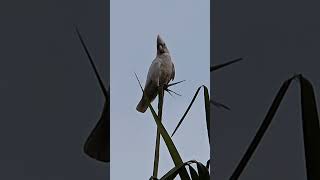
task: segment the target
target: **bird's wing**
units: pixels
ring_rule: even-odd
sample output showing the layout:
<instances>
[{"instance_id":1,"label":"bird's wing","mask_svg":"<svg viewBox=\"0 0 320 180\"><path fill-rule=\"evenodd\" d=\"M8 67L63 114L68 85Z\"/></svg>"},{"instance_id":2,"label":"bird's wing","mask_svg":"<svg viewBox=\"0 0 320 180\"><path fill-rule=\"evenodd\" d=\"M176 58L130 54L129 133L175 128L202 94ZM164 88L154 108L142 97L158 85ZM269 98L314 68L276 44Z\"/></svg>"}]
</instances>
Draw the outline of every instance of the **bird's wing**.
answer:
<instances>
[{"instance_id":1,"label":"bird's wing","mask_svg":"<svg viewBox=\"0 0 320 180\"><path fill-rule=\"evenodd\" d=\"M175 76L175 68L173 62L172 65L172 69L171 80L174 80Z\"/></svg>"},{"instance_id":2,"label":"bird's wing","mask_svg":"<svg viewBox=\"0 0 320 180\"><path fill-rule=\"evenodd\" d=\"M149 68L148 74L147 77L146 85L150 83L150 82L157 83L155 84L159 85L159 81L160 71L161 62L156 58L152 63L150 67Z\"/></svg>"}]
</instances>

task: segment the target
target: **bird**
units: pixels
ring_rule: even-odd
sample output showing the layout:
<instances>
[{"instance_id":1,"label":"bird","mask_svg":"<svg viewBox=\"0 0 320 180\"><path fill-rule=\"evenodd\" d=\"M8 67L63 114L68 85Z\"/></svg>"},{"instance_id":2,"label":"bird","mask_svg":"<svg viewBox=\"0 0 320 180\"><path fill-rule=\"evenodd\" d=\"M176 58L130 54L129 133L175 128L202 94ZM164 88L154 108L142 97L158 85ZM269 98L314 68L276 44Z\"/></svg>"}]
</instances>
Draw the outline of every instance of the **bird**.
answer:
<instances>
[{"instance_id":1,"label":"bird","mask_svg":"<svg viewBox=\"0 0 320 180\"><path fill-rule=\"evenodd\" d=\"M157 96L159 87L165 87L172 80L174 80L175 74L175 68L173 62L172 62L170 54L165 42L164 41L160 36L158 33L157 38L156 46L157 48L157 53L155 58L152 62L149 68L145 85L143 94L141 99L136 108L137 111L143 113L147 110L149 103L147 102L152 102Z\"/></svg>"}]
</instances>

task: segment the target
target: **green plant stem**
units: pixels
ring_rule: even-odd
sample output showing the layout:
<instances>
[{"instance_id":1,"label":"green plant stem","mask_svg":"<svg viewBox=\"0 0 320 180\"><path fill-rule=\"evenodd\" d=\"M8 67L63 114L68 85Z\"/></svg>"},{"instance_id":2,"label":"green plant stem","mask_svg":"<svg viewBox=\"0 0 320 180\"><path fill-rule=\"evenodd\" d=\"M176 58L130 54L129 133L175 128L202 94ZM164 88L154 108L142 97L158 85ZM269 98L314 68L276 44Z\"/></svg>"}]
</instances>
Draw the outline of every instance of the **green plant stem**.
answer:
<instances>
[{"instance_id":1,"label":"green plant stem","mask_svg":"<svg viewBox=\"0 0 320 180\"><path fill-rule=\"evenodd\" d=\"M161 135L167 147L175 166L178 166L184 163L178 151L169 135L167 131L161 122L158 116L154 110L154 109L150 103L150 102L147 98L148 102L148 105L156 124L157 124L157 128L159 128L160 135ZM181 180L191 180L188 173L186 168L182 168L181 171L180 173L179 171L179 175L181 178ZM135 72L135 76L139 84L141 91L144 92L141 84L138 77ZM156 177L152 177L150 178L157 179Z\"/></svg>"},{"instance_id":2,"label":"green plant stem","mask_svg":"<svg viewBox=\"0 0 320 180\"><path fill-rule=\"evenodd\" d=\"M155 153L154 160L153 177L157 177L158 175L159 158L160 140L160 132L158 128L157 129L156 138ZM158 97L158 116L161 122L162 119L162 110L163 106L164 92L163 86L161 86L160 88L159 86Z\"/></svg>"}]
</instances>

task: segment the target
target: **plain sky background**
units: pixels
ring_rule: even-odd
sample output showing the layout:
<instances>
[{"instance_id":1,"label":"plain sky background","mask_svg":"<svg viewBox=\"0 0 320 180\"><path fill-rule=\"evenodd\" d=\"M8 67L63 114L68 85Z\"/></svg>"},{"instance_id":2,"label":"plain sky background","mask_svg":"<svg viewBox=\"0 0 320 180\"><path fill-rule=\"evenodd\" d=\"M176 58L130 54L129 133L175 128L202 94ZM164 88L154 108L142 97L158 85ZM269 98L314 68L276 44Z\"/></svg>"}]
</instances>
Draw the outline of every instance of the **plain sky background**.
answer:
<instances>
[{"instance_id":1,"label":"plain sky background","mask_svg":"<svg viewBox=\"0 0 320 180\"><path fill-rule=\"evenodd\" d=\"M111 43L111 72L110 76L111 128L111 179L149 179L152 174L155 142L156 126L149 109L145 114L137 112L135 108L141 97L142 93L134 75L135 71L144 87L148 69L156 54L156 38L159 33L165 41L175 65L176 73L175 81L187 80L171 89L183 95L182 97L166 94L163 114L164 124L170 134L174 129L191 100L197 88L203 84L209 88L210 32L210 1L180 0L176 1L166 0L157 1L143 0L134 1L128 0L111 0ZM173 139L184 161L195 159L205 163L209 157L209 147L205 119L203 95L201 92L199 98L193 106L183 124ZM173 167L173 163L165 145L162 140L161 144L159 174L162 175ZM157 108L157 100L152 104Z\"/></svg>"},{"instance_id":2,"label":"plain sky background","mask_svg":"<svg viewBox=\"0 0 320 180\"><path fill-rule=\"evenodd\" d=\"M9 180L107 180L109 165L95 161L83 153L83 146L87 137L98 121L104 104L104 98L88 60L72 25L77 24L84 38L104 80L107 86L109 79L108 45L109 39L108 5L107 1L75 0L66 1L62 0L53 1L45 0L5 0L0 2L0 50L0 140L1 144L0 153L0 179Z\"/></svg>"},{"instance_id":3,"label":"plain sky background","mask_svg":"<svg viewBox=\"0 0 320 180\"><path fill-rule=\"evenodd\" d=\"M228 179L243 155L261 123L282 83L296 73L303 73L314 85L316 94L319 94L320 87L319 72L320 23L319 19L320 13L319 9L320 5L319 1L280 0L266 0L262 1L250 0L232 0L222 1L214 0L211 5L212 16L211 20L212 54L213 59L212 65L222 63L243 56L244 61L211 74L211 96L217 100L229 105L233 111L229 112L213 108L214 114L212 121L212 136L214 144L212 149L213 166L214 174L212 178L221 180ZM289 89L270 128L265 135L243 174L239 179L244 180L260 180L279 179L302 180L306 179L305 170L300 104L300 92L299 87L295 81Z\"/></svg>"}]
</instances>

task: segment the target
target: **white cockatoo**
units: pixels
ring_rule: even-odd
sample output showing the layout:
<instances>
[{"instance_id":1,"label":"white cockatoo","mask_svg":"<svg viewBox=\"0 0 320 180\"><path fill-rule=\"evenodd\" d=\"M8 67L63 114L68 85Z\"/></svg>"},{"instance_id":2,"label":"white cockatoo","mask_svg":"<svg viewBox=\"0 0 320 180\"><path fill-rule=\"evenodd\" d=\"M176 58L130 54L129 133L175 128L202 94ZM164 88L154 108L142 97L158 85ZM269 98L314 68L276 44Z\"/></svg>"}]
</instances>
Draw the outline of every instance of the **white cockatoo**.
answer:
<instances>
[{"instance_id":1,"label":"white cockatoo","mask_svg":"<svg viewBox=\"0 0 320 180\"><path fill-rule=\"evenodd\" d=\"M136 108L136 110L142 113L143 113L147 110L148 106L148 101L149 99L150 103L155 99L158 93L158 87L168 85L169 82L174 79L175 75L175 68L170 56L169 51L165 43L159 35L157 37L157 53L156 57L153 61L149 69L143 95L141 99Z\"/></svg>"}]
</instances>

